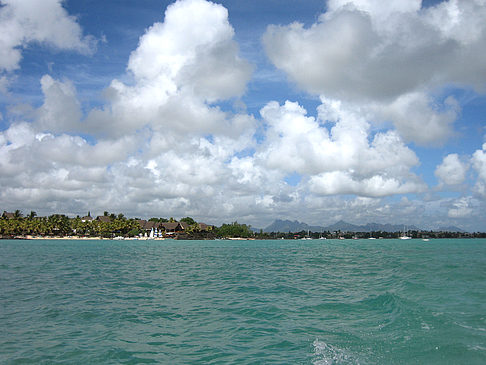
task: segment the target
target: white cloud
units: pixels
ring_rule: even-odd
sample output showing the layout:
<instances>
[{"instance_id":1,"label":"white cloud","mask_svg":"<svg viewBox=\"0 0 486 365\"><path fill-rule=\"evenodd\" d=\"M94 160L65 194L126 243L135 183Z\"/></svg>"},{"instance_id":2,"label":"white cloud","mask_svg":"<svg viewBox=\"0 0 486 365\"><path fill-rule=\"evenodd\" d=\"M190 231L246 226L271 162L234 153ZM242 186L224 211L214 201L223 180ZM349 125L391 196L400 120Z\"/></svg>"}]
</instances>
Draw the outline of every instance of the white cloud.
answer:
<instances>
[{"instance_id":1,"label":"white cloud","mask_svg":"<svg viewBox=\"0 0 486 365\"><path fill-rule=\"evenodd\" d=\"M483 145L481 150L477 150L473 155L471 160L473 167L476 171L478 175L477 181L475 187L475 191L481 196L486 198L486 143Z\"/></svg>"},{"instance_id":2,"label":"white cloud","mask_svg":"<svg viewBox=\"0 0 486 365\"><path fill-rule=\"evenodd\" d=\"M44 96L44 103L37 111L37 118L40 130L58 133L74 131L80 128L79 123L82 116L80 104L77 99L75 89L70 81L61 82L55 80L47 74L41 78L41 85Z\"/></svg>"},{"instance_id":3,"label":"white cloud","mask_svg":"<svg viewBox=\"0 0 486 365\"><path fill-rule=\"evenodd\" d=\"M400 134L406 141L413 141L421 145L435 145L445 142L453 133L452 126L457 117L460 108L456 100L451 96L447 98L443 104L434 102L430 96L423 92L414 92L402 95L390 103L376 103L368 105L369 111L374 113L379 119L392 121Z\"/></svg>"},{"instance_id":4,"label":"white cloud","mask_svg":"<svg viewBox=\"0 0 486 365\"><path fill-rule=\"evenodd\" d=\"M462 197L453 202L452 206L448 211L448 216L451 218L464 218L470 216L473 211L472 207L471 206L471 198L469 197Z\"/></svg>"},{"instance_id":5,"label":"white cloud","mask_svg":"<svg viewBox=\"0 0 486 365\"><path fill-rule=\"evenodd\" d=\"M462 162L457 154L449 154L444 158L442 163L436 168L435 173L436 177L438 178L441 185L455 185L462 184L466 178L466 174L469 168L468 164Z\"/></svg>"},{"instance_id":6,"label":"white cloud","mask_svg":"<svg viewBox=\"0 0 486 365\"><path fill-rule=\"evenodd\" d=\"M84 138L64 134L57 136L51 134L37 133L30 123L18 123L12 125L5 131L0 133L0 154L1 158L0 165L2 169L1 178L11 179L14 181L5 181L5 186L12 185L20 186L37 181L37 174L50 173L54 174L60 170L66 171L66 175L70 170L96 168L102 167L106 168L116 162L125 160L128 155L133 153L140 142L133 136L127 136L117 140L100 140L94 145L90 145ZM20 175L27 174L27 178Z\"/></svg>"},{"instance_id":7,"label":"white cloud","mask_svg":"<svg viewBox=\"0 0 486 365\"><path fill-rule=\"evenodd\" d=\"M325 173L314 176L312 176L309 183L311 192L322 195L354 194L359 196L376 197L381 197L389 195L412 193L420 191L423 187L419 184L411 183L401 183L395 178L388 178L381 175L377 175L360 180L356 179L348 172L335 171L333 172Z\"/></svg>"},{"instance_id":8,"label":"white cloud","mask_svg":"<svg viewBox=\"0 0 486 365\"><path fill-rule=\"evenodd\" d=\"M83 36L81 28L74 17L70 16L62 6L62 0L24 0L20 1L10 0L2 0L0 10L0 71L12 71L18 68L22 57L21 53L22 47L34 42L40 43L60 49L77 51L83 53L91 53L95 44L93 37Z\"/></svg>"},{"instance_id":9,"label":"white cloud","mask_svg":"<svg viewBox=\"0 0 486 365\"><path fill-rule=\"evenodd\" d=\"M322 15L317 23L307 29L297 23L287 26L270 26L263 39L268 55L274 64L286 72L302 87L311 92L335 97L388 100L422 88L452 82L472 84L483 89L486 78L486 68L469 55L482 49L486 40L485 8L482 0L447 1L427 9L420 9L420 1L407 0L388 2L355 0L356 1L329 1L329 11ZM471 23L477 26L471 34Z\"/></svg>"},{"instance_id":10,"label":"white cloud","mask_svg":"<svg viewBox=\"0 0 486 365\"><path fill-rule=\"evenodd\" d=\"M269 26L263 38L266 51L270 59L277 67L285 72L304 89L316 94L323 94L340 99L343 93L359 94L363 93L365 85L359 85L356 79L362 74L364 65L363 61L371 51L370 46L376 42L371 23L368 17L358 12L352 12L348 11L325 22L320 22L307 29L300 23L294 23L286 27L278 26Z\"/></svg>"},{"instance_id":11,"label":"white cloud","mask_svg":"<svg viewBox=\"0 0 486 365\"><path fill-rule=\"evenodd\" d=\"M422 0L399 0L385 2L378 0L328 0L327 4L328 8L328 12L332 14L333 12L340 11L345 8L360 10L369 14L378 20L385 20L391 16L402 13L410 13L420 11Z\"/></svg>"},{"instance_id":12,"label":"white cloud","mask_svg":"<svg viewBox=\"0 0 486 365\"><path fill-rule=\"evenodd\" d=\"M247 62L238 57L238 48L233 39L234 31L228 21L228 12L223 6L201 0L176 1L166 9L164 23L155 23L140 40L138 48L131 54L128 67L139 83L157 86L160 91L164 91L169 95L181 89L185 92L193 93L202 99L212 101L241 95L245 88L246 83L250 75L251 69ZM160 98L164 98L163 93Z\"/></svg>"},{"instance_id":13,"label":"white cloud","mask_svg":"<svg viewBox=\"0 0 486 365\"><path fill-rule=\"evenodd\" d=\"M228 21L228 12L223 6L201 0L176 1L166 9L164 23L155 23L140 39L138 48L131 53L127 69L133 76L135 85L129 86L117 80L112 82L106 93L111 103L110 108L92 111L87 120L88 126L94 131L101 132L107 135L117 135L134 131L148 125L153 129L177 131L182 134L193 133L202 134L221 133L232 134L235 127L218 107L209 107L208 102L242 96L253 69L248 62L239 57L237 44L233 39L234 31Z\"/></svg>"},{"instance_id":14,"label":"white cloud","mask_svg":"<svg viewBox=\"0 0 486 365\"><path fill-rule=\"evenodd\" d=\"M5 94L7 93L8 88L10 80L5 76L1 76L0 79L0 93Z\"/></svg>"},{"instance_id":15,"label":"white cloud","mask_svg":"<svg viewBox=\"0 0 486 365\"><path fill-rule=\"evenodd\" d=\"M318 110L321 123L332 123L329 129L312 117L307 117L304 109L296 103L287 102L282 106L275 102L268 103L260 112L268 126L264 142L257 151L255 158L257 164L262 164L265 168L275 170L285 174L294 173L311 176L308 183L311 192L324 195L339 194L355 194L363 196L381 196L422 191L424 186L409 170L419 162L416 155L404 145L399 136L392 131L376 133L374 137L370 137L370 125L357 111L344 107L340 102L323 98Z\"/></svg>"},{"instance_id":16,"label":"white cloud","mask_svg":"<svg viewBox=\"0 0 486 365\"><path fill-rule=\"evenodd\" d=\"M486 68L479 55L486 46L486 8L483 0L449 0L425 9L421 9L421 1L331 0L328 4L328 11L320 16L318 22L307 28L299 23L283 26L269 26L263 38L267 55L277 68L282 70L304 90L368 108L371 120L391 120L403 138L420 144L443 143L452 133L452 126L460 109L454 99L449 98L443 103L438 103L429 93L454 84L461 87L468 86L484 91L486 83Z\"/></svg>"}]
</instances>

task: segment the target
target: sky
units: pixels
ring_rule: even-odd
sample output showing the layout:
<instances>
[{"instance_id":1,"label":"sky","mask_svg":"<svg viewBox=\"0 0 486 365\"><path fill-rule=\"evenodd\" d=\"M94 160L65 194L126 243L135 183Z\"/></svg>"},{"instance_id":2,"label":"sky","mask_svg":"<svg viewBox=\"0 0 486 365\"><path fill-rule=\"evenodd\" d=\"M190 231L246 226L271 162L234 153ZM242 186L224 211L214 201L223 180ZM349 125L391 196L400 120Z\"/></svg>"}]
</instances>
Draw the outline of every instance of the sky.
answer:
<instances>
[{"instance_id":1,"label":"sky","mask_svg":"<svg viewBox=\"0 0 486 365\"><path fill-rule=\"evenodd\" d=\"M421 1L417 0L246 0L209 1L199 0L0 0L0 210L42 214L63 213L71 216L112 212L140 218L189 216L210 224L238 221L262 229L277 219L290 219L323 226L342 220L355 224L390 223L429 229L452 226L473 232L486 230L486 0Z\"/></svg>"}]
</instances>

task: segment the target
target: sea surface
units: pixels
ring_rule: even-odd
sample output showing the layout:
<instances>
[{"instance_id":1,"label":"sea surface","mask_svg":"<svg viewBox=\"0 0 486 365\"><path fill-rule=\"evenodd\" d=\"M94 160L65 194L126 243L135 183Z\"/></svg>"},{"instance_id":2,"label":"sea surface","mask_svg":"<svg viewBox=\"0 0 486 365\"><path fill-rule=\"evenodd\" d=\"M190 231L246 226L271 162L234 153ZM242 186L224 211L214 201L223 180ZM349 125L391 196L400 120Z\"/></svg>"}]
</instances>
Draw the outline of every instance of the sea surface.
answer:
<instances>
[{"instance_id":1,"label":"sea surface","mask_svg":"<svg viewBox=\"0 0 486 365\"><path fill-rule=\"evenodd\" d=\"M486 240L452 240L343 240L215 241L66 241L62 240L0 241L0 364L375 364L486 364Z\"/></svg>"}]
</instances>

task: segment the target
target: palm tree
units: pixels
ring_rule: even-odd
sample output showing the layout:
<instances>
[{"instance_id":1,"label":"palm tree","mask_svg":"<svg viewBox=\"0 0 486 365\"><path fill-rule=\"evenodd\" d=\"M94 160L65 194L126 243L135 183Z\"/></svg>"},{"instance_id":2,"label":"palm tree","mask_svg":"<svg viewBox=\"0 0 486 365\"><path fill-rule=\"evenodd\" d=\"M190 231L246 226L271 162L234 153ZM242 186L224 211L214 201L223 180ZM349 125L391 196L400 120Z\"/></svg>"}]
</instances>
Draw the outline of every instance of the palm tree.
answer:
<instances>
[{"instance_id":1,"label":"palm tree","mask_svg":"<svg viewBox=\"0 0 486 365\"><path fill-rule=\"evenodd\" d=\"M53 231L59 235L63 236L72 233L70 222L68 217L64 215L59 214L55 214L50 216L49 217L48 219L50 227L52 232Z\"/></svg>"},{"instance_id":2,"label":"palm tree","mask_svg":"<svg viewBox=\"0 0 486 365\"><path fill-rule=\"evenodd\" d=\"M185 222L189 225L193 225L197 224L195 220L193 218L189 217L184 217L186 218L181 218L180 220L181 222Z\"/></svg>"}]
</instances>

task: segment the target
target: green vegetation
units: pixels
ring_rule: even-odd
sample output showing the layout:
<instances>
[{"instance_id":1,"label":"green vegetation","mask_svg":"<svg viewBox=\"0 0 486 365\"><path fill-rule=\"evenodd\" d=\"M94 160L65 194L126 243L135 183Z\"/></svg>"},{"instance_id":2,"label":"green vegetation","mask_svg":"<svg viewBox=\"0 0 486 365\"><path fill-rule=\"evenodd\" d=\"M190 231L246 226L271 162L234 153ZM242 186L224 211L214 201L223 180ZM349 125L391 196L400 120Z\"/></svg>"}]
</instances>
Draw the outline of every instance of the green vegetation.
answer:
<instances>
[{"instance_id":1,"label":"green vegetation","mask_svg":"<svg viewBox=\"0 0 486 365\"><path fill-rule=\"evenodd\" d=\"M186 218L181 218L180 221L183 222L184 222L190 225L196 225L197 223L193 218L189 217L184 217Z\"/></svg>"},{"instance_id":2,"label":"green vegetation","mask_svg":"<svg viewBox=\"0 0 486 365\"><path fill-rule=\"evenodd\" d=\"M240 224L236 222L236 221L230 224L224 224L216 230L216 236L223 238L227 237L229 238L234 237L249 238L254 236L254 234L251 230L250 226L244 224Z\"/></svg>"},{"instance_id":3,"label":"green vegetation","mask_svg":"<svg viewBox=\"0 0 486 365\"><path fill-rule=\"evenodd\" d=\"M57 236L62 237L75 235L84 237L95 236L109 238L116 236L126 236L138 234L140 231L140 226L137 220L125 218L123 215L104 215L111 218L107 221L95 220L87 220L83 221L80 217L70 218L65 215L60 214L56 214L46 217L37 217L31 213L28 217L24 217L17 215L12 218L5 218L0 219L0 236L4 237L27 236L25 235L40 236Z\"/></svg>"},{"instance_id":4,"label":"green vegetation","mask_svg":"<svg viewBox=\"0 0 486 365\"><path fill-rule=\"evenodd\" d=\"M169 220L165 218L159 218L153 217L148 220L149 221L154 222L158 222L162 223L170 221Z\"/></svg>"}]
</instances>

